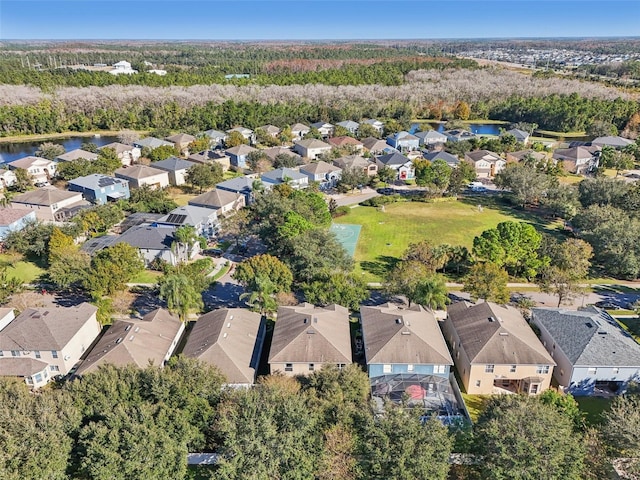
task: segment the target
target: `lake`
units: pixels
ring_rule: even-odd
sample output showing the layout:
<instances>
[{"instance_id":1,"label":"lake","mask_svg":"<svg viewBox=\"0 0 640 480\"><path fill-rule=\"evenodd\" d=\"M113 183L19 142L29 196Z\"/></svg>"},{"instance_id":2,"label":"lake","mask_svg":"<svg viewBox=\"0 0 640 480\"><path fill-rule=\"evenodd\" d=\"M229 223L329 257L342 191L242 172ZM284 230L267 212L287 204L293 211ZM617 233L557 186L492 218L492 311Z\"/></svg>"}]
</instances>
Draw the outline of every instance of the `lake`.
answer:
<instances>
[{"instance_id":1,"label":"lake","mask_svg":"<svg viewBox=\"0 0 640 480\"><path fill-rule=\"evenodd\" d=\"M79 148L83 143L88 142L96 144L98 147L118 141L117 137L110 136L90 137L72 137L49 140L45 140L34 142L4 143L0 143L0 163L8 163L23 157L33 155L42 143L49 142L59 144L63 146L67 152Z\"/></svg>"}]
</instances>

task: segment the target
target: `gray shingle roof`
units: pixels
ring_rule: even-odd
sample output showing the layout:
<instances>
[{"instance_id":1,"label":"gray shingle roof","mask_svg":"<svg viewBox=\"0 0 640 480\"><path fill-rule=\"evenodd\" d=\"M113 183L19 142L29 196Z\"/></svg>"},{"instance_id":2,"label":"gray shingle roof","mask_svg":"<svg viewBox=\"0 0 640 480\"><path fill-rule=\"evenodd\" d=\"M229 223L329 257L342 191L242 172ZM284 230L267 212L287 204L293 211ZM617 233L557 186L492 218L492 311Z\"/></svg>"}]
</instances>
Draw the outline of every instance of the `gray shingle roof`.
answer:
<instances>
[{"instance_id":1,"label":"gray shingle roof","mask_svg":"<svg viewBox=\"0 0 640 480\"><path fill-rule=\"evenodd\" d=\"M153 137L148 137L141 139L134 142L134 145L143 148L147 147L153 149L163 146L173 146L173 143L160 139Z\"/></svg>"},{"instance_id":2,"label":"gray shingle roof","mask_svg":"<svg viewBox=\"0 0 640 480\"><path fill-rule=\"evenodd\" d=\"M191 161L186 160L173 156L164 160L156 162L151 163L151 167L171 172L182 170L186 170L197 164Z\"/></svg>"},{"instance_id":3,"label":"gray shingle roof","mask_svg":"<svg viewBox=\"0 0 640 480\"><path fill-rule=\"evenodd\" d=\"M428 153L423 155L424 158L432 162L436 160L443 160L449 165L458 165L460 161L457 156L456 156L444 151L434 152Z\"/></svg>"},{"instance_id":4,"label":"gray shingle roof","mask_svg":"<svg viewBox=\"0 0 640 480\"><path fill-rule=\"evenodd\" d=\"M435 130L430 130L426 131L423 131L415 133L415 136L421 139L434 139L445 140L445 142L447 138L446 135Z\"/></svg>"},{"instance_id":5,"label":"gray shingle roof","mask_svg":"<svg viewBox=\"0 0 640 480\"><path fill-rule=\"evenodd\" d=\"M217 217L215 209L205 207L190 205L186 205L178 207L159 219L158 218L158 223L170 224L178 226L187 225L196 226L200 224L206 224L209 220Z\"/></svg>"},{"instance_id":6,"label":"gray shingle roof","mask_svg":"<svg viewBox=\"0 0 640 480\"><path fill-rule=\"evenodd\" d=\"M283 182L285 178L289 178L292 180L298 180L305 179L306 175L303 174L296 170L288 168L281 168L269 171L262 174L261 178L270 180L273 182Z\"/></svg>"},{"instance_id":7,"label":"gray shingle roof","mask_svg":"<svg viewBox=\"0 0 640 480\"><path fill-rule=\"evenodd\" d=\"M351 363L351 347L348 309L337 305L330 305L324 308L305 303L297 306L279 307L269 358L269 363L296 362L327 363Z\"/></svg>"},{"instance_id":8,"label":"gray shingle roof","mask_svg":"<svg viewBox=\"0 0 640 480\"><path fill-rule=\"evenodd\" d=\"M216 185L217 188L231 190L238 192L248 192L252 191L254 179L244 176L234 178L221 182Z\"/></svg>"},{"instance_id":9,"label":"gray shingle roof","mask_svg":"<svg viewBox=\"0 0 640 480\"><path fill-rule=\"evenodd\" d=\"M415 305L409 308L400 308L391 304L386 304L375 307L361 307L362 329L367 363L454 365L437 321L432 312L425 310L420 305Z\"/></svg>"},{"instance_id":10,"label":"gray shingle roof","mask_svg":"<svg viewBox=\"0 0 640 480\"><path fill-rule=\"evenodd\" d=\"M376 156L376 160L383 164L388 166L393 165L403 165L411 161L409 158L397 152L393 153L387 154L386 155Z\"/></svg>"},{"instance_id":11,"label":"gray shingle roof","mask_svg":"<svg viewBox=\"0 0 640 480\"><path fill-rule=\"evenodd\" d=\"M300 167L300 172L315 175L320 174L324 174L341 171L341 168L323 161L319 161L319 162L307 164Z\"/></svg>"},{"instance_id":12,"label":"gray shingle roof","mask_svg":"<svg viewBox=\"0 0 640 480\"><path fill-rule=\"evenodd\" d=\"M253 383L257 366L257 352L261 347L262 338L258 338L261 324L261 316L246 309L221 309L210 312L200 317L193 328L182 352L186 357L194 357L218 367L226 377L229 383Z\"/></svg>"},{"instance_id":13,"label":"gray shingle roof","mask_svg":"<svg viewBox=\"0 0 640 480\"><path fill-rule=\"evenodd\" d=\"M557 345L565 354L571 363L575 366L621 366L640 367L640 345L626 332L605 312L593 307L588 307L578 311L559 309L533 308L532 313L535 322L547 330Z\"/></svg>"},{"instance_id":14,"label":"gray shingle roof","mask_svg":"<svg viewBox=\"0 0 640 480\"><path fill-rule=\"evenodd\" d=\"M467 302L457 302L447 307L448 317L457 333L463 348L467 354L472 364L492 364L555 365L554 361L517 309L513 307L500 305L490 302L481 302L474 305Z\"/></svg>"},{"instance_id":15,"label":"gray shingle roof","mask_svg":"<svg viewBox=\"0 0 640 480\"><path fill-rule=\"evenodd\" d=\"M149 225L139 225L130 228L116 239L113 243L126 243L134 247L153 250L169 250L174 241L174 227L153 227Z\"/></svg>"},{"instance_id":16,"label":"gray shingle roof","mask_svg":"<svg viewBox=\"0 0 640 480\"><path fill-rule=\"evenodd\" d=\"M491 161L495 161L500 160L500 156L496 153L486 150L478 150L469 152L465 155L474 162L481 160Z\"/></svg>"},{"instance_id":17,"label":"gray shingle roof","mask_svg":"<svg viewBox=\"0 0 640 480\"><path fill-rule=\"evenodd\" d=\"M113 185L129 184L127 180L113 177L101 174L92 174L87 176L77 178L69 181L69 185L76 185L86 189L98 190L101 188Z\"/></svg>"},{"instance_id":18,"label":"gray shingle roof","mask_svg":"<svg viewBox=\"0 0 640 480\"><path fill-rule=\"evenodd\" d=\"M317 149L321 148L330 149L332 146L318 139L310 138L311 139L306 139L295 142L295 144L307 149Z\"/></svg>"},{"instance_id":19,"label":"gray shingle roof","mask_svg":"<svg viewBox=\"0 0 640 480\"><path fill-rule=\"evenodd\" d=\"M592 145L600 146L604 146L606 145L618 148L624 147L633 143L633 141L619 136L605 136L601 137L598 137L593 140Z\"/></svg>"}]
</instances>

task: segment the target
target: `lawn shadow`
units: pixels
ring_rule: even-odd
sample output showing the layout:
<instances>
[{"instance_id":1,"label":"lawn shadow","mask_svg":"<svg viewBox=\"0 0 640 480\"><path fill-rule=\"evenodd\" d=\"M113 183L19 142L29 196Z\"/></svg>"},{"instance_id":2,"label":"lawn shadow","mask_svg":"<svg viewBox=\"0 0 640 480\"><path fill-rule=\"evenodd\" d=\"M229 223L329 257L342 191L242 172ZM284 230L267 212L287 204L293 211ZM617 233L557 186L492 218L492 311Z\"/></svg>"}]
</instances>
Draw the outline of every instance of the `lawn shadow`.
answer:
<instances>
[{"instance_id":1,"label":"lawn shadow","mask_svg":"<svg viewBox=\"0 0 640 480\"><path fill-rule=\"evenodd\" d=\"M381 255L377 256L375 261L364 261L360 263L362 270L379 277L385 277L387 273L391 271L401 260L399 258L390 256Z\"/></svg>"}]
</instances>

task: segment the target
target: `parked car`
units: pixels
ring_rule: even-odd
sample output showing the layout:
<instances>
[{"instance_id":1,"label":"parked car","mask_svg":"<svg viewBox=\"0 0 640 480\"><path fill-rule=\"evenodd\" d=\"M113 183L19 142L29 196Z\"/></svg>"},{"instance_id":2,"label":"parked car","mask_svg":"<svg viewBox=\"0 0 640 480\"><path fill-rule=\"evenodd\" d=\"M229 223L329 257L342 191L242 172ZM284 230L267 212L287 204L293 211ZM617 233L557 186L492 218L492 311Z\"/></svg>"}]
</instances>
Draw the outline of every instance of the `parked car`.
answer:
<instances>
[{"instance_id":1,"label":"parked car","mask_svg":"<svg viewBox=\"0 0 640 480\"><path fill-rule=\"evenodd\" d=\"M601 308L607 310L611 310L622 309L623 307L613 302L609 301L599 301L594 304L596 307Z\"/></svg>"},{"instance_id":2,"label":"parked car","mask_svg":"<svg viewBox=\"0 0 640 480\"><path fill-rule=\"evenodd\" d=\"M217 248L209 248L202 251L202 254L206 256L219 257L221 257L224 253L223 249Z\"/></svg>"}]
</instances>

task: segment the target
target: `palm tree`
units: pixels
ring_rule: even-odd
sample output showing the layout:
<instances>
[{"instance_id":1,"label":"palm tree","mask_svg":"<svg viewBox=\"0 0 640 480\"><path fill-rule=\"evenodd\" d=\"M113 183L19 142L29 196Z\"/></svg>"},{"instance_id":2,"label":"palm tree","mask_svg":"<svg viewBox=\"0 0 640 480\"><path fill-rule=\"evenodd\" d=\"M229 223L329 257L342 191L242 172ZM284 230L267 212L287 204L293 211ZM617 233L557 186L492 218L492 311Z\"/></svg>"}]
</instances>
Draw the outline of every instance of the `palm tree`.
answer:
<instances>
[{"instance_id":1,"label":"palm tree","mask_svg":"<svg viewBox=\"0 0 640 480\"><path fill-rule=\"evenodd\" d=\"M186 321L187 315L191 309L201 308L203 304L201 295L195 288L192 281L185 274L170 274L164 276L159 283L160 288L159 297L167 302L168 309L173 313L177 314L182 322Z\"/></svg>"},{"instance_id":2,"label":"palm tree","mask_svg":"<svg viewBox=\"0 0 640 480\"><path fill-rule=\"evenodd\" d=\"M432 275L422 278L416 285L412 297L413 301L426 307L433 309L443 309L449 301L447 294L446 284L442 276L438 275Z\"/></svg>"},{"instance_id":3,"label":"palm tree","mask_svg":"<svg viewBox=\"0 0 640 480\"><path fill-rule=\"evenodd\" d=\"M174 233L175 243L171 246L176 248L174 252L178 258L178 262L186 261L189 256L189 252L198 239L198 236L193 226L189 225L185 225L177 228Z\"/></svg>"},{"instance_id":4,"label":"palm tree","mask_svg":"<svg viewBox=\"0 0 640 480\"><path fill-rule=\"evenodd\" d=\"M242 294L239 298L242 300L247 299L246 303L252 311L256 311L264 315L275 312L278 306L275 298L276 288L275 284L267 277L263 276L256 276L253 290Z\"/></svg>"}]
</instances>

